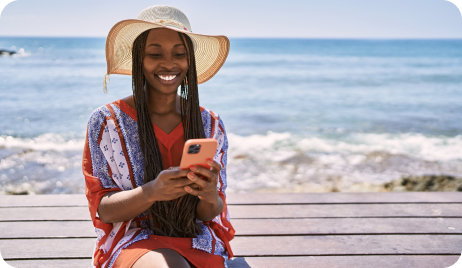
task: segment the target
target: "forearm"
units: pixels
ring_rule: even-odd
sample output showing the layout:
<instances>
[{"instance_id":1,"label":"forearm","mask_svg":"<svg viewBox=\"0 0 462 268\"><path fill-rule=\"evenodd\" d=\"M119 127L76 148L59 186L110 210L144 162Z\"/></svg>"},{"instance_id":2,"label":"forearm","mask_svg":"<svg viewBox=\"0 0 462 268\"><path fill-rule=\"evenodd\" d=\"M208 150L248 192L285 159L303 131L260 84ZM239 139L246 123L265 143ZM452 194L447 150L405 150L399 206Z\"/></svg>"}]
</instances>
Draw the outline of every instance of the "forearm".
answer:
<instances>
[{"instance_id":1,"label":"forearm","mask_svg":"<svg viewBox=\"0 0 462 268\"><path fill-rule=\"evenodd\" d=\"M217 195L216 202L212 203L208 203L202 200L200 200L196 208L196 215L199 220L204 221L209 221L213 219L223 211L223 202L221 198Z\"/></svg>"},{"instance_id":2,"label":"forearm","mask_svg":"<svg viewBox=\"0 0 462 268\"><path fill-rule=\"evenodd\" d=\"M101 200L98 209L98 213L101 220L105 223L123 222L134 218L149 209L155 201L150 192L149 185L145 184L132 190L116 192L111 192L105 195Z\"/></svg>"}]
</instances>

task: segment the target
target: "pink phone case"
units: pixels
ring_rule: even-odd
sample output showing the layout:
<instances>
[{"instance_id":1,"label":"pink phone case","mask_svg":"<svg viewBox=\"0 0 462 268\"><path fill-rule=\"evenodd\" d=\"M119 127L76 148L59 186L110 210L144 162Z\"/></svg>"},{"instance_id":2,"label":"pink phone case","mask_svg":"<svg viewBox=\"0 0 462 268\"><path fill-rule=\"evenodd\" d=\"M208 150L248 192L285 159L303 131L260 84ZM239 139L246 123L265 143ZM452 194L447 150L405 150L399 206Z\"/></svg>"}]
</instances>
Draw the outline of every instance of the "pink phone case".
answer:
<instances>
[{"instance_id":1,"label":"pink phone case","mask_svg":"<svg viewBox=\"0 0 462 268\"><path fill-rule=\"evenodd\" d=\"M182 157L180 165L180 169L187 169L194 165L202 166L206 168L210 168L210 166L206 163L207 159L213 159L217 148L217 141L211 137L206 139L191 139L186 142L184 146ZM200 146L200 148L197 147Z\"/></svg>"}]
</instances>

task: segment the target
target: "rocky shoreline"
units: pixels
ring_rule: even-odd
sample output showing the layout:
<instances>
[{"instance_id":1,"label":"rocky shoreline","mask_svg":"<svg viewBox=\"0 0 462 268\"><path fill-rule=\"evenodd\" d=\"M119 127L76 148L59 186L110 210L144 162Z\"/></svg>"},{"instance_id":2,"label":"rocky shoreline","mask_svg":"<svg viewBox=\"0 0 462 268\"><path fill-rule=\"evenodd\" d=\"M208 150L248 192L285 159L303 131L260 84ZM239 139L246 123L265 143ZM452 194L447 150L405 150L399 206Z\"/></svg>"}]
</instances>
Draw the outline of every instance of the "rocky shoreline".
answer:
<instances>
[{"instance_id":1,"label":"rocky shoreline","mask_svg":"<svg viewBox=\"0 0 462 268\"><path fill-rule=\"evenodd\" d=\"M448 175L425 175L421 176L408 176L400 178L387 183L379 184L373 184L366 182L356 183L347 185L343 185L339 178L326 181L325 183L321 185L314 183L308 183L292 188L269 188L257 189L252 192L265 193L271 192L275 193L318 192L419 192L442 191L462 191L462 178L460 178ZM12 191L7 191L2 194L10 195L21 195L36 194L32 192L22 189L16 189Z\"/></svg>"},{"instance_id":2,"label":"rocky shoreline","mask_svg":"<svg viewBox=\"0 0 462 268\"><path fill-rule=\"evenodd\" d=\"M337 178L328 180L321 184L315 183L305 183L296 187L290 188L268 188L258 189L253 192L269 193L267 192L280 193L290 193L303 192L307 193L312 192L389 192L414 192L445 191L462 191L462 178L448 175L423 175L421 176L408 176L385 183L381 184L375 184L368 182L363 182L346 184L342 183L341 178Z\"/></svg>"},{"instance_id":3,"label":"rocky shoreline","mask_svg":"<svg viewBox=\"0 0 462 268\"><path fill-rule=\"evenodd\" d=\"M462 178L458 178L453 176L441 175L425 175L423 176L414 176L404 177L382 185L385 191L394 191L392 192L401 191L462 191Z\"/></svg>"},{"instance_id":4,"label":"rocky shoreline","mask_svg":"<svg viewBox=\"0 0 462 268\"><path fill-rule=\"evenodd\" d=\"M15 51L11 51L2 49L0 49L0 55L10 56L16 54L16 53Z\"/></svg>"}]
</instances>

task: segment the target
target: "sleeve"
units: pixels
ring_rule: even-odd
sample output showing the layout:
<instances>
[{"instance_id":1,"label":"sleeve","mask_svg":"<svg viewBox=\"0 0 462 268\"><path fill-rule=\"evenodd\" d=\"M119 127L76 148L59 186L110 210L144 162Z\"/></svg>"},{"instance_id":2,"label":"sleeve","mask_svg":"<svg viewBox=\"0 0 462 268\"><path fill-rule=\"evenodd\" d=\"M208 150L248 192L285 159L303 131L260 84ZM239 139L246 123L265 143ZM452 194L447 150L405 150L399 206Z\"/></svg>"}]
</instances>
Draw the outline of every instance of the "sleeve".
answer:
<instances>
[{"instance_id":1,"label":"sleeve","mask_svg":"<svg viewBox=\"0 0 462 268\"><path fill-rule=\"evenodd\" d=\"M83 174L85 178L85 192L88 200L91 217L96 228L104 229L104 224L99 219L97 212L99 203L102 197L109 192L122 190L116 185L111 177L111 171L106 158L103 153L103 149L100 146L102 134L106 127L106 122L105 115L97 109L90 117L88 124L82 163Z\"/></svg>"},{"instance_id":2,"label":"sleeve","mask_svg":"<svg viewBox=\"0 0 462 268\"><path fill-rule=\"evenodd\" d=\"M227 159L228 141L224 125L222 120L218 117L216 121L216 132L214 136L218 143L217 150L214 160L220 163L221 167L219 178L219 184L217 185L219 192L224 196L221 198L226 198L226 193L225 193L227 186L227 175L226 171L227 167Z\"/></svg>"},{"instance_id":3,"label":"sleeve","mask_svg":"<svg viewBox=\"0 0 462 268\"><path fill-rule=\"evenodd\" d=\"M217 151L214 160L220 163L221 167L219 178L219 182L217 185L220 197L221 197L224 205L222 213L216 217L213 221L212 227L219 238L223 241L228 252L228 258L232 258L233 256L229 243L234 237L235 231L233 227L230 222L229 212L228 211L226 199L227 177L226 173L227 165L227 160L228 140L226 134L225 128L222 120L217 116L215 123L215 129L214 137L218 143Z\"/></svg>"}]
</instances>

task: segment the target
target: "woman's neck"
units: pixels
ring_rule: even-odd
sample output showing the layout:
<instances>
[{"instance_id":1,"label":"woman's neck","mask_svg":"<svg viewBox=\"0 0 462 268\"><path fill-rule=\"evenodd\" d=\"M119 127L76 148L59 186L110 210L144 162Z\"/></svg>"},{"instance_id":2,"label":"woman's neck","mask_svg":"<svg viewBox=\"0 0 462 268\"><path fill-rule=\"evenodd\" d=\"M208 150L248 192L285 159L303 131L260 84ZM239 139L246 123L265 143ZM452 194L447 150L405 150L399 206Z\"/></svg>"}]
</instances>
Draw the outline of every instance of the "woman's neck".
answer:
<instances>
[{"instance_id":1,"label":"woman's neck","mask_svg":"<svg viewBox=\"0 0 462 268\"><path fill-rule=\"evenodd\" d=\"M154 90L149 90L147 95L148 99L148 107L151 121L164 131L164 132L169 133L178 126L181 122L180 96L178 96L176 92L173 94L166 94L160 93Z\"/></svg>"},{"instance_id":2,"label":"woman's neck","mask_svg":"<svg viewBox=\"0 0 462 268\"><path fill-rule=\"evenodd\" d=\"M165 133L169 133L182 121L181 115L180 96L176 94L173 95L159 94L151 91L151 93L148 92L148 104L151 122L155 124L162 129ZM136 110L133 94L124 98L123 99L129 106Z\"/></svg>"}]
</instances>

